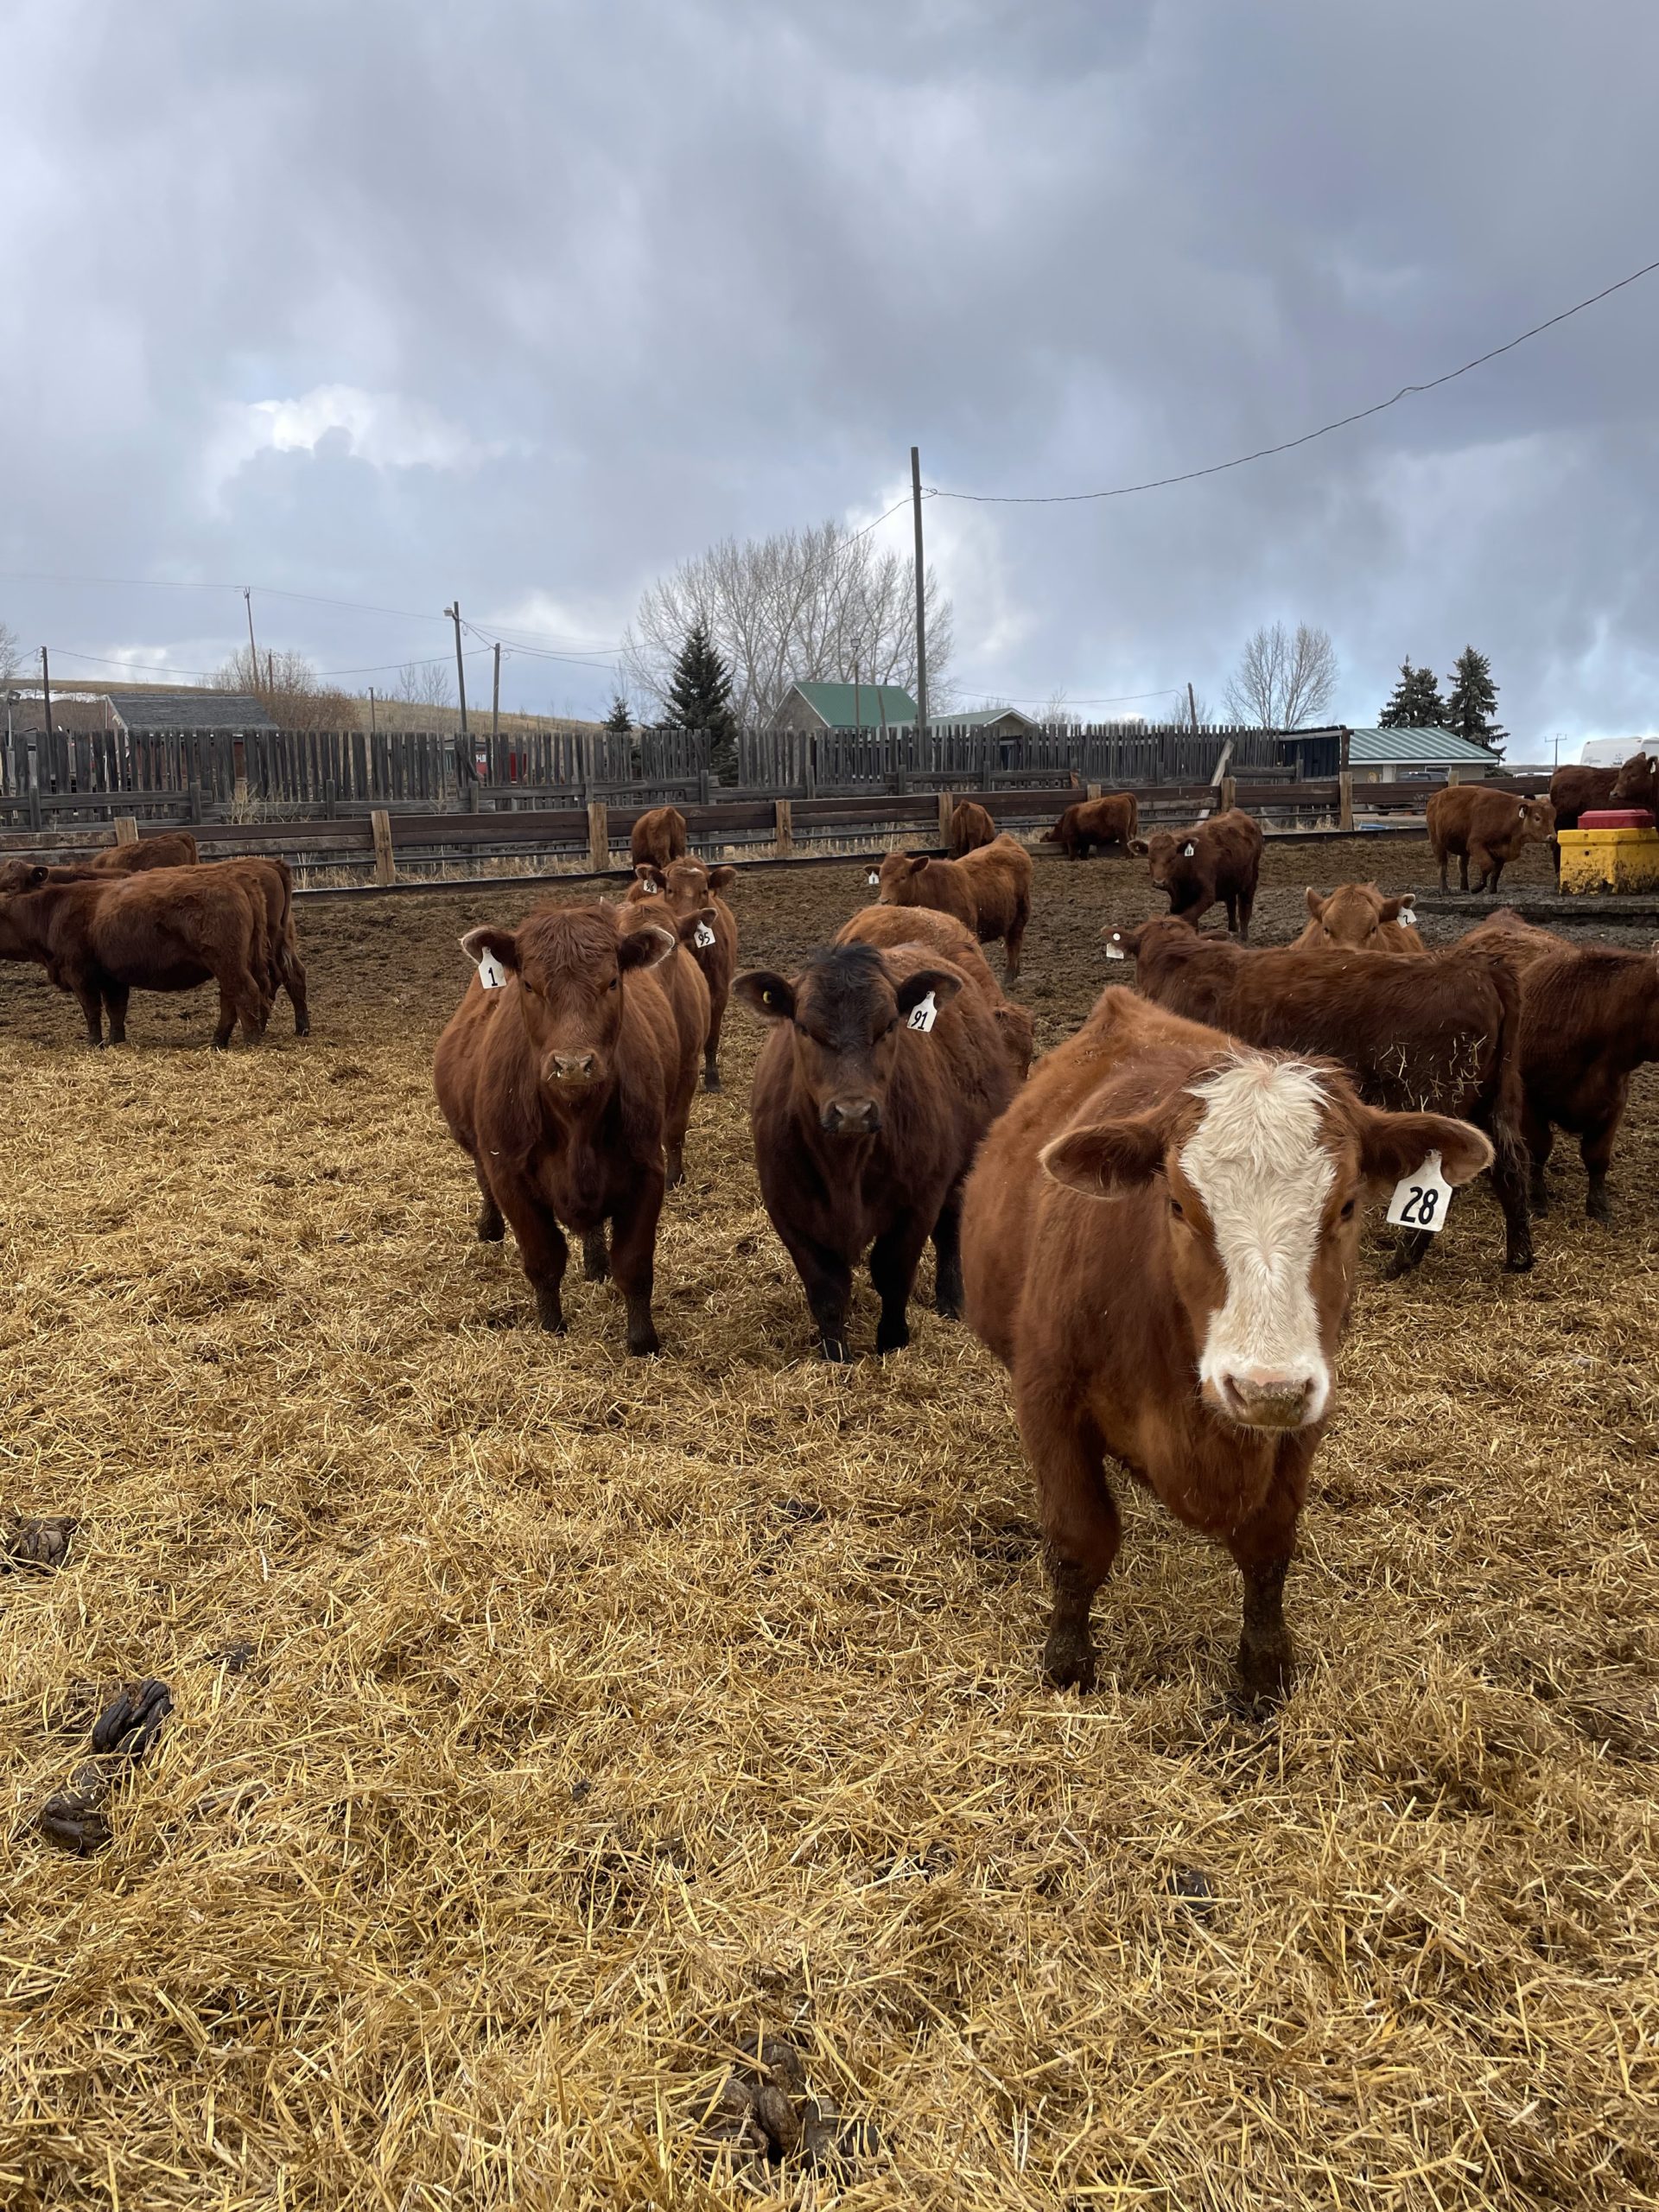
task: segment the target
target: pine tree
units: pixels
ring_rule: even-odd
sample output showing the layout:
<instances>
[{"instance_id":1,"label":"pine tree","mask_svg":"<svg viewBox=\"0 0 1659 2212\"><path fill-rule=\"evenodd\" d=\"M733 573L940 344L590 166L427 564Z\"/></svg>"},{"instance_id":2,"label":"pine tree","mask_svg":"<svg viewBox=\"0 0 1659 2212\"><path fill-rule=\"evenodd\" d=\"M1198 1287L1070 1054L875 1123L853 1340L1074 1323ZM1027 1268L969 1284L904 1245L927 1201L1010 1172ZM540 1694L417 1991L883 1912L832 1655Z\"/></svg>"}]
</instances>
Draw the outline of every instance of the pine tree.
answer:
<instances>
[{"instance_id":1,"label":"pine tree","mask_svg":"<svg viewBox=\"0 0 1659 2212\"><path fill-rule=\"evenodd\" d=\"M1498 753L1507 734L1496 721L1497 688L1492 678L1489 658L1469 645L1458 658L1451 678L1446 712L1446 726L1470 741Z\"/></svg>"},{"instance_id":2,"label":"pine tree","mask_svg":"<svg viewBox=\"0 0 1659 2212\"><path fill-rule=\"evenodd\" d=\"M1427 667L1414 667L1408 658L1402 664L1399 683L1379 715L1380 728L1445 727L1448 713L1433 671Z\"/></svg>"},{"instance_id":3,"label":"pine tree","mask_svg":"<svg viewBox=\"0 0 1659 2212\"><path fill-rule=\"evenodd\" d=\"M736 725L731 709L731 678L705 625L698 620L687 633L672 676L666 702L668 726L709 734L710 770L722 784L734 784L737 775Z\"/></svg>"},{"instance_id":4,"label":"pine tree","mask_svg":"<svg viewBox=\"0 0 1659 2212\"><path fill-rule=\"evenodd\" d=\"M632 714L626 697L618 694L613 696L613 704L602 727L610 734L622 737L630 737L633 728Z\"/></svg>"}]
</instances>

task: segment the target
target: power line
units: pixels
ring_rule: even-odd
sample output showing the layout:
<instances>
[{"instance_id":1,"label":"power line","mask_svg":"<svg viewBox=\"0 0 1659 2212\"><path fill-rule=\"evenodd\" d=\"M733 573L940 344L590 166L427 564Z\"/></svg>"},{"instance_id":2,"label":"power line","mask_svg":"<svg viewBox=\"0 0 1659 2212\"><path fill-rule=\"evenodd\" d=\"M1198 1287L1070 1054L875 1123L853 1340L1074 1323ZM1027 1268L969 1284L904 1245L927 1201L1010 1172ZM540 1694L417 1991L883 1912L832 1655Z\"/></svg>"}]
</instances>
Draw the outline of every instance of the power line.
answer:
<instances>
[{"instance_id":1,"label":"power line","mask_svg":"<svg viewBox=\"0 0 1659 2212\"><path fill-rule=\"evenodd\" d=\"M159 679L178 677L199 678L212 683L222 671L184 668L175 664L147 664L97 656L55 645L47 648L54 656L92 665L124 671L137 683L149 677ZM398 671L404 668L448 664L451 656L446 653L426 659L315 671L320 681L343 676ZM467 655L478 658L491 649L482 645Z\"/></svg>"},{"instance_id":2,"label":"power line","mask_svg":"<svg viewBox=\"0 0 1659 2212\"><path fill-rule=\"evenodd\" d=\"M1185 687L1177 685L1135 695L1080 695L1075 697L1068 694L1063 703L1066 705L1124 703L1179 695ZM980 694L963 692L962 696L978 699L988 704L1046 704L1052 695L1011 695L1004 693ZM949 714L937 713L931 718L937 722L950 721Z\"/></svg>"},{"instance_id":3,"label":"power line","mask_svg":"<svg viewBox=\"0 0 1659 2212\"><path fill-rule=\"evenodd\" d=\"M1219 463L1160 478L1094 492L1051 495L995 495L954 492L931 487L934 496L980 504L1068 504L1107 499L1184 483L1240 467L1262 459L1287 452L1392 408L1405 397L1433 391L1506 353L1658 270L1657 259L1606 286L1599 291L1451 371L1427 381L1403 385L1392 396L1298 436Z\"/></svg>"}]
</instances>

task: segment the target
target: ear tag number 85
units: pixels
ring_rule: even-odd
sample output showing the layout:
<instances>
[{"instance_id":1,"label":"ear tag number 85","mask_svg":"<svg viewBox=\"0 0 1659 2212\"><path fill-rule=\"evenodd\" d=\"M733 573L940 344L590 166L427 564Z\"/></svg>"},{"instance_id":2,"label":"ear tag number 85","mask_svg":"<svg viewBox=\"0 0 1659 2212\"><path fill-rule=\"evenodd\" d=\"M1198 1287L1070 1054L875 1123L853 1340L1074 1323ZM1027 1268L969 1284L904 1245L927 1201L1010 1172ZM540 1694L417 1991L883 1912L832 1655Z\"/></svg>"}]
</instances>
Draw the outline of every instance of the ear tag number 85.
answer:
<instances>
[{"instance_id":1,"label":"ear tag number 85","mask_svg":"<svg viewBox=\"0 0 1659 2212\"><path fill-rule=\"evenodd\" d=\"M700 949L709 949L713 947L716 942L715 931L706 921L700 921L694 936L694 944Z\"/></svg>"},{"instance_id":2,"label":"ear tag number 85","mask_svg":"<svg viewBox=\"0 0 1659 2212\"><path fill-rule=\"evenodd\" d=\"M1390 1224L1435 1233L1444 1226L1452 1188L1441 1172L1441 1156L1438 1152L1431 1154L1421 1166L1395 1185L1386 1217Z\"/></svg>"}]
</instances>

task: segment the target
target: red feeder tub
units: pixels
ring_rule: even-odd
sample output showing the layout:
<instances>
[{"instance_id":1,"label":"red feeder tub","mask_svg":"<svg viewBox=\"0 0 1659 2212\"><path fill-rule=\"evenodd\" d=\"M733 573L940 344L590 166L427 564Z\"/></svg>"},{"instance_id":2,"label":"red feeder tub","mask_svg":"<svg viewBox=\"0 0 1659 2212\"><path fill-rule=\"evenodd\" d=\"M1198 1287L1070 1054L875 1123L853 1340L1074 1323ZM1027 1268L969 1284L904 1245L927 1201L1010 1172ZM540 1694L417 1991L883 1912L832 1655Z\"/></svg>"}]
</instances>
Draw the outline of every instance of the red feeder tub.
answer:
<instances>
[{"instance_id":1,"label":"red feeder tub","mask_svg":"<svg viewBox=\"0 0 1659 2212\"><path fill-rule=\"evenodd\" d=\"M1588 810L1581 814L1577 826L1583 830L1652 830L1655 826L1655 817L1651 811L1644 809L1606 809Z\"/></svg>"}]
</instances>

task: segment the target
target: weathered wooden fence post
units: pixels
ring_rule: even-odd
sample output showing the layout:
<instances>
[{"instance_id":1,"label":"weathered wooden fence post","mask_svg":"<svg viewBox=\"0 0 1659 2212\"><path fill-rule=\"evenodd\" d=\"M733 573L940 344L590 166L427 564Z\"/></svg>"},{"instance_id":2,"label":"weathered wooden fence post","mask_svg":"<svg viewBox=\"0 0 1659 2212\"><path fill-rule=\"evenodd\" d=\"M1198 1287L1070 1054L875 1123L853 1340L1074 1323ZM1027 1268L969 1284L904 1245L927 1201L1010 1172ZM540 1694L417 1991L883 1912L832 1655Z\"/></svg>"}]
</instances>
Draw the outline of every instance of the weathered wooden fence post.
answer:
<instances>
[{"instance_id":1,"label":"weathered wooden fence post","mask_svg":"<svg viewBox=\"0 0 1659 2212\"><path fill-rule=\"evenodd\" d=\"M1351 771L1344 771L1338 776L1338 829L1344 833L1352 833L1354 827L1353 795L1353 777Z\"/></svg>"},{"instance_id":2,"label":"weathered wooden fence post","mask_svg":"<svg viewBox=\"0 0 1659 2212\"><path fill-rule=\"evenodd\" d=\"M1100 782L1090 781L1085 787L1086 798L1090 800L1097 799L1103 796L1103 785Z\"/></svg>"},{"instance_id":3,"label":"weathered wooden fence post","mask_svg":"<svg viewBox=\"0 0 1659 2212\"><path fill-rule=\"evenodd\" d=\"M201 785L193 776L188 785L188 818L192 824L200 824L203 819L203 808Z\"/></svg>"},{"instance_id":4,"label":"weathered wooden fence post","mask_svg":"<svg viewBox=\"0 0 1659 2212\"><path fill-rule=\"evenodd\" d=\"M375 858L374 880L378 885L389 885L394 881L396 874L391 817L388 810L378 810L371 813Z\"/></svg>"},{"instance_id":5,"label":"weathered wooden fence post","mask_svg":"<svg viewBox=\"0 0 1659 2212\"><path fill-rule=\"evenodd\" d=\"M952 793L943 790L938 795L938 836L940 844L948 847L950 843L951 823L956 803Z\"/></svg>"},{"instance_id":6,"label":"weathered wooden fence post","mask_svg":"<svg viewBox=\"0 0 1659 2212\"><path fill-rule=\"evenodd\" d=\"M1222 777L1218 791L1218 810L1225 812L1233 809L1236 803L1236 783L1234 777L1230 774Z\"/></svg>"},{"instance_id":7,"label":"weathered wooden fence post","mask_svg":"<svg viewBox=\"0 0 1659 2212\"><path fill-rule=\"evenodd\" d=\"M611 863L608 831L608 807L605 801L591 800L587 804L590 868L596 873L608 872Z\"/></svg>"},{"instance_id":8,"label":"weathered wooden fence post","mask_svg":"<svg viewBox=\"0 0 1659 2212\"><path fill-rule=\"evenodd\" d=\"M786 798L774 801L775 832L775 849L779 858L787 858L793 853L792 802Z\"/></svg>"},{"instance_id":9,"label":"weathered wooden fence post","mask_svg":"<svg viewBox=\"0 0 1659 2212\"><path fill-rule=\"evenodd\" d=\"M114 835L116 846L127 846L136 844L138 841L138 828L136 817L130 816L116 817L114 821Z\"/></svg>"}]
</instances>

